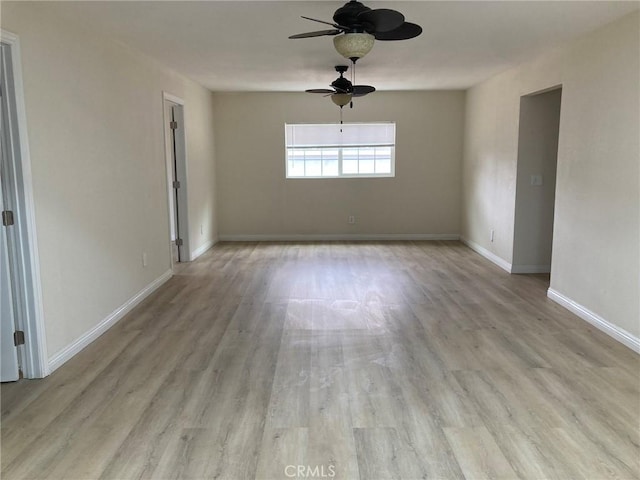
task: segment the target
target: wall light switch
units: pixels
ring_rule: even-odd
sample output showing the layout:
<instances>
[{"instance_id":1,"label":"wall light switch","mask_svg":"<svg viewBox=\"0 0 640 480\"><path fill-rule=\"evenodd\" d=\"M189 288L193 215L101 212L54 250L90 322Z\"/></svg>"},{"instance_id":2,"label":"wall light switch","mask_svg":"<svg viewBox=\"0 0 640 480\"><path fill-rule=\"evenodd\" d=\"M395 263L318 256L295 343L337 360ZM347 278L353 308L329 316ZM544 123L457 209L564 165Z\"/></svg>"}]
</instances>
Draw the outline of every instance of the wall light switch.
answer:
<instances>
[{"instance_id":1,"label":"wall light switch","mask_svg":"<svg viewBox=\"0 0 640 480\"><path fill-rule=\"evenodd\" d=\"M543 185L543 178L541 174L534 174L536 175L531 175L531 185L534 186L539 186Z\"/></svg>"}]
</instances>

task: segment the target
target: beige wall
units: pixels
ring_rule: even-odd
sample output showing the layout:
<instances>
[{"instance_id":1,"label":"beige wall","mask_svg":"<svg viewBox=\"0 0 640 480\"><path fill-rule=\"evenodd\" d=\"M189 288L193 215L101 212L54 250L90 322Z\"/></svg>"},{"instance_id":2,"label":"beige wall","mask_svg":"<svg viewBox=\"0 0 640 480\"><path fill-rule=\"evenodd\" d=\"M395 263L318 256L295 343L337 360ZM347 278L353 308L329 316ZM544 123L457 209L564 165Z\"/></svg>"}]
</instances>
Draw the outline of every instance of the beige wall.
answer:
<instances>
[{"instance_id":1,"label":"beige wall","mask_svg":"<svg viewBox=\"0 0 640 480\"><path fill-rule=\"evenodd\" d=\"M464 237L512 264L519 107L521 96L560 84L563 88L561 114L551 281L551 288L607 321L635 336L640 337L639 286L639 128L640 52L639 41L639 16L636 12L567 46L495 77L469 90L466 103L467 119L463 175L463 213L462 230ZM489 233L492 228L496 231L495 242L490 242Z\"/></svg>"},{"instance_id":2,"label":"beige wall","mask_svg":"<svg viewBox=\"0 0 640 480\"><path fill-rule=\"evenodd\" d=\"M190 253L216 242L218 238L216 216L216 196L215 187L216 175L214 131L213 95L210 91L188 81L190 88L184 88L184 95L185 104L184 111L185 116L188 189L189 201L188 205Z\"/></svg>"},{"instance_id":3,"label":"beige wall","mask_svg":"<svg viewBox=\"0 0 640 480\"><path fill-rule=\"evenodd\" d=\"M35 206L48 353L51 357L84 335L170 268L169 230L163 124L162 90L185 99L190 192L190 215L192 219L192 250L215 237L214 171L212 94L200 86L107 39L99 38L75 24L56 18L46 4L16 3L2 1L2 28L20 35L26 109L33 178ZM142 252L148 254L148 267L142 267ZM200 235L200 223L205 224L204 235Z\"/></svg>"},{"instance_id":4,"label":"beige wall","mask_svg":"<svg viewBox=\"0 0 640 480\"><path fill-rule=\"evenodd\" d=\"M428 92L378 92L357 100L353 109L344 108L345 122L372 121L395 121L397 131L396 178L328 179L285 179L284 123L318 123L339 121L339 110L328 98L302 93L251 93L215 95L219 222L220 236L265 235L280 236L285 235L458 234L460 226L460 183L464 114L464 91ZM348 215L356 216L356 225L348 225Z\"/></svg>"}]
</instances>

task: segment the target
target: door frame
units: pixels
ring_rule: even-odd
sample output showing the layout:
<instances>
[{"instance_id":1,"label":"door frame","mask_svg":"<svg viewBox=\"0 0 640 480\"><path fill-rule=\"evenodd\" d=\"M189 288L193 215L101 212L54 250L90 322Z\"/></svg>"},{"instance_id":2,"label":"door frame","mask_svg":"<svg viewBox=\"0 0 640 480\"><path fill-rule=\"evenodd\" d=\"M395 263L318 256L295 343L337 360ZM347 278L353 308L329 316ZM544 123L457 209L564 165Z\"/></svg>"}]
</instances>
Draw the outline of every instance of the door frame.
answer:
<instances>
[{"instance_id":1,"label":"door frame","mask_svg":"<svg viewBox=\"0 0 640 480\"><path fill-rule=\"evenodd\" d=\"M46 336L36 226L31 166L21 64L21 54L19 36L0 28L0 41L10 49L13 87L12 91L4 92L9 102L10 116L9 133L12 139L8 147L11 151L9 158L14 175L12 181L16 190L14 193L16 202L16 230L18 253L17 264L22 273L21 284L25 295L20 298L24 318L18 320L25 333L25 342L24 349L19 349L19 356L24 378L42 378L50 374L46 341Z\"/></svg>"},{"instance_id":2,"label":"door frame","mask_svg":"<svg viewBox=\"0 0 640 480\"><path fill-rule=\"evenodd\" d=\"M166 147L169 143L170 130L168 126L171 119L167 118L165 106L167 102L173 103L180 109L181 117L175 132L175 155L177 179L180 183L178 193L178 204L177 211L179 220L178 225L177 238L182 239L183 243L181 247L181 262L187 262L191 260L191 250L189 238L188 191L187 177L188 179L187 163L186 140L184 120L184 110L185 100L164 90L162 94L163 124L165 147L167 194L169 229L169 243L173 241L171 234L174 211L173 170L173 157L171 153ZM170 251L171 264L173 267L173 259Z\"/></svg>"}]
</instances>

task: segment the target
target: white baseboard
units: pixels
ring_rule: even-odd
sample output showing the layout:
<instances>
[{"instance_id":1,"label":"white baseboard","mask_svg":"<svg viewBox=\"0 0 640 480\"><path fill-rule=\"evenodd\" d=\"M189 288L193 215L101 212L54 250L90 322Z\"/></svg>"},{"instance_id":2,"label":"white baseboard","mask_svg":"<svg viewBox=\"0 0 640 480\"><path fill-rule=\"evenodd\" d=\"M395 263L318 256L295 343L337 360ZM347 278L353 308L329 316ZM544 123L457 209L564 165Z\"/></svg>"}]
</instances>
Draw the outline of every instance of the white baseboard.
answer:
<instances>
[{"instance_id":1,"label":"white baseboard","mask_svg":"<svg viewBox=\"0 0 640 480\"><path fill-rule=\"evenodd\" d=\"M640 339L623 329L613 324L581 305L553 289L549 288L547 292L547 297L564 307L579 317L623 344L637 353L640 353Z\"/></svg>"},{"instance_id":2,"label":"white baseboard","mask_svg":"<svg viewBox=\"0 0 640 480\"><path fill-rule=\"evenodd\" d=\"M191 252L190 262L195 260L200 256L207 251L217 243L217 240L214 239L204 243L204 244L195 250Z\"/></svg>"},{"instance_id":3,"label":"white baseboard","mask_svg":"<svg viewBox=\"0 0 640 480\"><path fill-rule=\"evenodd\" d=\"M250 242L273 241L291 242L320 241L410 241L433 240L460 240L459 234L247 234L220 235L218 240L230 242Z\"/></svg>"},{"instance_id":4,"label":"white baseboard","mask_svg":"<svg viewBox=\"0 0 640 480\"><path fill-rule=\"evenodd\" d=\"M49 369L50 373L56 370L82 350L104 333L121 319L136 306L173 276L172 270L168 270L155 280L144 288L94 327L72 343L49 358Z\"/></svg>"},{"instance_id":5,"label":"white baseboard","mask_svg":"<svg viewBox=\"0 0 640 480\"><path fill-rule=\"evenodd\" d=\"M551 271L551 265L517 265L513 264L511 268L511 273L516 274L529 274L550 273Z\"/></svg>"},{"instance_id":6,"label":"white baseboard","mask_svg":"<svg viewBox=\"0 0 640 480\"><path fill-rule=\"evenodd\" d=\"M512 273L512 265L500 257L476 243L461 236L460 241L476 252L509 273Z\"/></svg>"}]
</instances>

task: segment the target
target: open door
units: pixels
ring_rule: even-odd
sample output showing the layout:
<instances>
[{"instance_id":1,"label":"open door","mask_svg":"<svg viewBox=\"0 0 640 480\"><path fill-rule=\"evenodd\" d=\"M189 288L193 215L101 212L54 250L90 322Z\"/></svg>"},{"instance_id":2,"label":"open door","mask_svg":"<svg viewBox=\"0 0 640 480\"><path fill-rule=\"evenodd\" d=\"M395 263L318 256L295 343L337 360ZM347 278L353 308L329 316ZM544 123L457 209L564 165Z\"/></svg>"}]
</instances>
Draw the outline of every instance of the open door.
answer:
<instances>
[{"instance_id":1,"label":"open door","mask_svg":"<svg viewBox=\"0 0 640 480\"><path fill-rule=\"evenodd\" d=\"M11 272L10 271L7 233L8 225L8 217L5 213L3 216L3 225L0 234L0 363L0 381L5 382L18 380L20 376L19 373L18 354L17 347L14 343L14 333L16 330L16 324L14 308L14 296L12 290ZM4 188L0 195L0 208L4 213ZM3 174L0 184L4 183L5 178Z\"/></svg>"},{"instance_id":2,"label":"open door","mask_svg":"<svg viewBox=\"0 0 640 480\"><path fill-rule=\"evenodd\" d=\"M0 45L0 120L2 127L0 134L0 210L2 214L2 225L0 229L0 347L1 359L0 368L1 372L0 382L19 380L19 370L18 351L14 341L14 332L16 332L16 311L15 270L16 266L15 235L15 222L14 218L16 213L12 182L11 167L9 160L9 147L10 137L8 112L6 95L10 52L8 46Z\"/></svg>"},{"instance_id":3,"label":"open door","mask_svg":"<svg viewBox=\"0 0 640 480\"><path fill-rule=\"evenodd\" d=\"M186 151L183 107L182 100L165 93L164 98L165 133L165 147L166 151L169 192L170 235L172 258L172 263L190 261L190 256L188 236Z\"/></svg>"}]
</instances>

